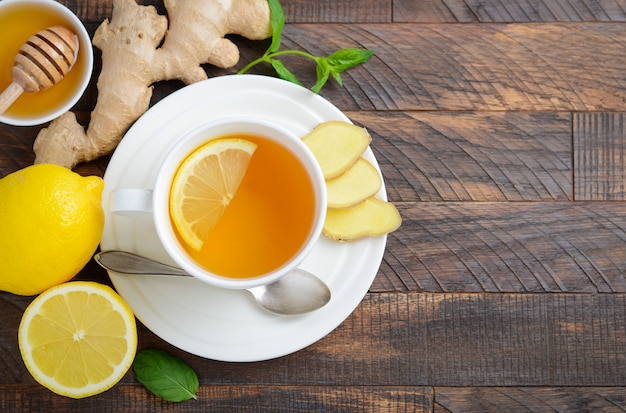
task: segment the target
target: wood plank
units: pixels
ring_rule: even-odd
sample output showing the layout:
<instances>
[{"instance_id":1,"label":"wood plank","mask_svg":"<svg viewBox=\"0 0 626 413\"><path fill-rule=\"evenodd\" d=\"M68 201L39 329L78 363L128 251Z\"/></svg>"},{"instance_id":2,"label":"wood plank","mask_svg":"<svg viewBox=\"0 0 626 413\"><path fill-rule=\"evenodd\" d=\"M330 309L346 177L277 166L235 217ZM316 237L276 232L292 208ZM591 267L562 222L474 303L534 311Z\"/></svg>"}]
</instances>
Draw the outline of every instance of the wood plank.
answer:
<instances>
[{"instance_id":1,"label":"wood plank","mask_svg":"<svg viewBox=\"0 0 626 413\"><path fill-rule=\"evenodd\" d=\"M390 199L396 201L563 201L572 199L571 144L571 116L567 113L401 112L385 113L345 112L352 120L367 128L372 136L372 148L382 169Z\"/></svg>"},{"instance_id":2,"label":"wood plank","mask_svg":"<svg viewBox=\"0 0 626 413\"><path fill-rule=\"evenodd\" d=\"M450 201L560 201L573 199L571 128L570 114L564 113L409 112L364 113L347 111L347 115L354 121L368 128L373 138L372 148L382 169L390 200L406 202ZM40 127L23 128L0 125L0 135L5 143L0 149L1 177L33 162L32 145ZM81 165L75 170L85 174L89 172L103 176L107 157L94 163ZM80 123L87 124L88 114L79 112ZM156 90L162 90L164 85L158 84Z\"/></svg>"},{"instance_id":3,"label":"wood plank","mask_svg":"<svg viewBox=\"0 0 626 413\"><path fill-rule=\"evenodd\" d=\"M367 297L356 312L340 329L311 349L334 360L317 360L317 364L333 369L338 379L342 373L350 375L353 383L373 384L387 381L414 385L459 386L523 385L622 386L626 385L626 361L623 356L626 344L624 295L553 294L372 294ZM305 364L309 364L308 351L303 353ZM383 330L371 329L375 326L389 326Z\"/></svg>"},{"instance_id":4,"label":"wood plank","mask_svg":"<svg viewBox=\"0 0 626 413\"><path fill-rule=\"evenodd\" d=\"M344 0L340 1L330 0L319 0L314 2L303 0L280 0L284 10L286 23L391 23L392 11L392 0ZM98 23L111 16L113 5L113 0L86 1L68 0L58 0L63 4L70 8L83 22ZM166 16L167 12L162 1L150 0L135 0L139 5L156 6L158 13Z\"/></svg>"},{"instance_id":5,"label":"wood plank","mask_svg":"<svg viewBox=\"0 0 626 413\"><path fill-rule=\"evenodd\" d=\"M522 0L514 2L502 2L494 0L422 0L418 1L408 0L320 0L313 2L302 0L281 0L287 23L387 23L392 21L397 23L410 22L432 23L451 22L585 22L619 22L626 21L626 8L619 0L546 0L540 1ZM100 22L111 15L113 0L93 1L59 0L59 2L69 7L85 22ZM155 5L160 14L166 14L163 2L154 0L135 0L142 5Z\"/></svg>"},{"instance_id":6,"label":"wood plank","mask_svg":"<svg viewBox=\"0 0 626 413\"><path fill-rule=\"evenodd\" d=\"M624 412L626 408L626 388L622 387L547 388L509 387L479 388L466 388L436 387L435 392L435 400L434 413L490 412L555 412L596 412L613 413Z\"/></svg>"},{"instance_id":7,"label":"wood plank","mask_svg":"<svg viewBox=\"0 0 626 413\"><path fill-rule=\"evenodd\" d=\"M294 24L286 26L283 38L283 48L303 50L319 56L327 55L341 48L352 47L373 49L377 54L367 64L347 71L342 75L345 87L341 87L331 80L321 94L343 110L375 110L532 111L620 111L626 98L626 81L622 68L626 66L626 44L620 40L626 36L626 26L613 24L547 24L515 24L435 24L429 25L353 24ZM243 56L237 67L229 70L206 67L210 77L234 72L247 62L261 55L267 46L265 42L235 38ZM315 84L315 68L308 60L300 58L286 59L288 66L306 86ZM251 72L275 75L268 65L253 68ZM598 56L602 56L602 64L598 64Z\"/></svg>"},{"instance_id":8,"label":"wood plank","mask_svg":"<svg viewBox=\"0 0 626 413\"><path fill-rule=\"evenodd\" d=\"M573 132L575 200L626 200L626 167L624 150L626 145L626 132L624 128L624 113L574 113Z\"/></svg>"},{"instance_id":9,"label":"wood plank","mask_svg":"<svg viewBox=\"0 0 626 413\"><path fill-rule=\"evenodd\" d=\"M577 202L523 203L471 203L428 203L400 204L400 212L404 220L400 229L390 235L382 267L370 291L497 292L563 292L626 293L626 256L624 248L626 237L626 203Z\"/></svg>"},{"instance_id":10,"label":"wood plank","mask_svg":"<svg viewBox=\"0 0 626 413\"><path fill-rule=\"evenodd\" d=\"M198 399L174 404L166 402L159 398L148 393L141 385L121 384L102 394L86 399L74 400L58 396L37 385L20 386L8 385L0 385L0 404L5 412L20 413L50 412L53 408L55 413L71 412L92 413L112 412L119 413L162 413L183 410L188 413L235 412L273 413L308 412L347 412L384 413L388 412L419 413L433 412L433 389L413 386L400 387L392 386L385 387L319 386L271 386L257 385L201 386L198 395Z\"/></svg>"},{"instance_id":11,"label":"wood plank","mask_svg":"<svg viewBox=\"0 0 626 413\"><path fill-rule=\"evenodd\" d=\"M411 24L398 26L389 24L326 24L322 25L292 24L286 27L282 47L307 51L317 55L326 55L345 47L365 47L376 51L377 55L364 66L352 69L344 74L345 89L332 82L322 93L342 109L386 110L476 110L557 111L621 111L626 95L625 81L622 68L626 66L626 44L620 40L626 35L626 26L613 24L547 24L515 24L437 24L429 25ZM307 86L315 82L315 70L308 61L293 59L288 62ZM262 54L265 43L234 39L243 51L240 67L247 61ZM598 56L602 56L602 64L598 66ZM271 72L268 68L253 70Z\"/></svg>"},{"instance_id":12,"label":"wood plank","mask_svg":"<svg viewBox=\"0 0 626 413\"><path fill-rule=\"evenodd\" d=\"M626 36L626 26L602 24L537 24L530 27L519 25L404 25L399 29L392 25L330 25L289 25L284 43L284 48L294 48L324 55L343 47L367 47L377 51L377 55L367 64L344 73L344 89L331 81L321 94L344 111L366 110L449 111L536 111L540 112L569 111L622 110L626 89L622 67L626 67L626 45L619 42L620 36ZM299 58L287 62L306 85L313 85L316 69ZM238 67L263 53L265 43L237 40L242 51L242 60ZM519 136L531 136L537 145L544 135L538 122L531 130L527 123L508 125L512 129L520 125ZM176 82L166 82L155 87L155 102L183 85ZM79 110L89 110L96 100L94 89L79 105ZM209 77L236 72L236 68L227 70L208 67ZM502 131L510 116L515 120L517 115L502 115L497 131ZM539 116L541 121L557 122L548 118L568 116L560 115L523 115L528 117ZM269 67L254 68L253 73L273 74ZM576 64L565 58L564 53L577 57ZM596 64L599 53L603 55L602 65ZM473 127L476 134L481 126L478 122ZM447 115L432 115L440 120ZM416 53L402 53L406 48ZM498 115L485 116L494 120ZM560 43L558 48L552 47L555 42ZM454 126L447 127L457 133Z\"/></svg>"},{"instance_id":13,"label":"wood plank","mask_svg":"<svg viewBox=\"0 0 626 413\"><path fill-rule=\"evenodd\" d=\"M113 0L91 0L87 1L73 0L57 0L62 4L63 4L75 13L83 23L100 23L105 19L110 19L113 7ZM135 0L137 4L141 5L154 6L160 14L165 15L166 11L162 1L154 0Z\"/></svg>"},{"instance_id":14,"label":"wood plank","mask_svg":"<svg viewBox=\"0 0 626 413\"><path fill-rule=\"evenodd\" d=\"M313 2L309 0L282 0L285 16L287 23L387 23L391 22L392 12L392 0L318 0Z\"/></svg>"},{"instance_id":15,"label":"wood plank","mask_svg":"<svg viewBox=\"0 0 626 413\"><path fill-rule=\"evenodd\" d=\"M318 342L298 352L276 359L253 363L227 363L203 359L166 344L143 326L139 326L140 348L161 348L181 358L196 370L202 384L212 386L256 385L325 386L512 386L626 386L626 294L586 294L564 293L557 294L413 293L377 293L367 295L356 310L343 324ZM3 372L0 385L35 385L20 359L15 337L23 305L27 299L0 292L0 306L4 333L0 338L0 367ZM122 381L126 384L137 383L130 371Z\"/></svg>"},{"instance_id":16,"label":"wood plank","mask_svg":"<svg viewBox=\"0 0 626 413\"><path fill-rule=\"evenodd\" d=\"M0 124L0 139L3 143L0 146L0 178L27 166L32 165L34 161L33 142L42 126L24 127L19 127L2 124ZM94 175L102 177L110 158L110 154L92 162L79 165L73 170L84 176ZM83 115L78 118L86 124Z\"/></svg>"},{"instance_id":17,"label":"wood plank","mask_svg":"<svg viewBox=\"0 0 626 413\"><path fill-rule=\"evenodd\" d=\"M620 111L626 100L626 81L623 69L626 65L626 25L594 23L544 24L478 24L336 25L290 25L285 32L284 46L308 51L318 55L325 55L341 47L366 47L377 53L366 65L352 69L345 74L343 89L331 82L332 87L322 90L322 94L344 110L417 110L546 111ZM314 83L315 71L309 70L301 78L306 85Z\"/></svg>"},{"instance_id":18,"label":"wood plank","mask_svg":"<svg viewBox=\"0 0 626 413\"><path fill-rule=\"evenodd\" d=\"M522 0L511 2L505 2L497 0L393 0L393 22L460 22L464 23L475 22L578 22L585 21L589 22L606 21L622 22L626 20L626 8L622 2L613 0L544 0L540 1Z\"/></svg>"},{"instance_id":19,"label":"wood plank","mask_svg":"<svg viewBox=\"0 0 626 413\"><path fill-rule=\"evenodd\" d=\"M163 344L147 333L141 335L141 347L161 347L181 357L197 370L202 382L208 385L264 384L364 386L626 386L626 294L561 294L409 293L377 293L367 295L352 315L338 328L316 343L296 353L277 359L254 363L224 363L200 359Z\"/></svg>"},{"instance_id":20,"label":"wood plank","mask_svg":"<svg viewBox=\"0 0 626 413\"><path fill-rule=\"evenodd\" d=\"M34 154L32 148L33 143L39 129L36 127L22 127L12 126L4 124L0 124L0 137L2 144L0 147L0 178L25 166L33 163L34 159Z\"/></svg>"},{"instance_id":21,"label":"wood plank","mask_svg":"<svg viewBox=\"0 0 626 413\"><path fill-rule=\"evenodd\" d=\"M626 408L626 387L578 387L570 388L502 387L489 388L439 387L433 389L421 387L385 387L365 388L308 386L304 387L284 386L206 386L202 385L198 394L198 400L185 402L176 406L190 413L233 412L327 412L331 411L344 412L352 411L382 413L404 412L411 413L429 412L442 413L522 411L531 412L578 412L582 411L623 412ZM48 412L51 405L57 413L67 412L98 413L103 411L159 413L172 411L173 405L149 394L139 385L122 384L101 395L89 399L73 400L59 397L36 385L21 386L9 385L0 385L0 404L8 411L15 413L25 413ZM118 400L113 405L112 398Z\"/></svg>"}]
</instances>

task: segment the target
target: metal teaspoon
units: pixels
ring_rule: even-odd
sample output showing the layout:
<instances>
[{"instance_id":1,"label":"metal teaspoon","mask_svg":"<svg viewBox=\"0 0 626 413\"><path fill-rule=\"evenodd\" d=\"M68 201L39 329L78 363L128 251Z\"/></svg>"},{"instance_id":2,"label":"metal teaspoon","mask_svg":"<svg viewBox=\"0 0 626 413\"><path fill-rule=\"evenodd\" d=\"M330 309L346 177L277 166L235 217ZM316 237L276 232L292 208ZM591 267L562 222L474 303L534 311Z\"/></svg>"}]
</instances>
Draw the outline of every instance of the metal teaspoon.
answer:
<instances>
[{"instance_id":1,"label":"metal teaspoon","mask_svg":"<svg viewBox=\"0 0 626 413\"><path fill-rule=\"evenodd\" d=\"M275 314L286 315L296 315L314 311L326 305L331 297L330 288L320 279L307 271L296 269L272 283L247 289L254 297L259 306L266 310ZM94 256L95 261L105 269L120 273L131 275L152 275L185 276L192 277L188 273L181 269L167 265L139 255L123 251L103 251Z\"/></svg>"}]
</instances>

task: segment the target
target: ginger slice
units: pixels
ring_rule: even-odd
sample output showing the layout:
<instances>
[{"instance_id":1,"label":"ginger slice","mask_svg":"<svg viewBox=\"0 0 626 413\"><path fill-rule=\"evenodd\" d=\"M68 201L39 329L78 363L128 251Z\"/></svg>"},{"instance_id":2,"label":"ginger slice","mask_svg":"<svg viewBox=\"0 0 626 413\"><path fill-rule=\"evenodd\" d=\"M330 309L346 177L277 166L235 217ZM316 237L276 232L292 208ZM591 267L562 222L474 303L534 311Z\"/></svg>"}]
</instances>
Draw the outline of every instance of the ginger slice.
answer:
<instances>
[{"instance_id":1,"label":"ginger slice","mask_svg":"<svg viewBox=\"0 0 626 413\"><path fill-rule=\"evenodd\" d=\"M396 207L391 203L387 202L375 197L371 197L355 206L351 208L335 209L328 209L327 214L323 228L323 233L329 238L339 241L351 241L356 240L370 236L380 236L391 232L397 229L401 225L402 219Z\"/></svg>"},{"instance_id":2,"label":"ginger slice","mask_svg":"<svg viewBox=\"0 0 626 413\"><path fill-rule=\"evenodd\" d=\"M332 179L326 181L327 195L327 204L328 208L346 208L351 207L375 195L380 189L382 185L382 180L376 168L369 162L363 158L359 158L355 164L344 173L336 178Z\"/></svg>"},{"instance_id":3,"label":"ginger slice","mask_svg":"<svg viewBox=\"0 0 626 413\"><path fill-rule=\"evenodd\" d=\"M302 138L303 141L311 151L320 165L325 179L330 179L338 177L350 168L361 156L367 148L371 141L371 137L366 129L343 121L328 121L320 124Z\"/></svg>"}]
</instances>

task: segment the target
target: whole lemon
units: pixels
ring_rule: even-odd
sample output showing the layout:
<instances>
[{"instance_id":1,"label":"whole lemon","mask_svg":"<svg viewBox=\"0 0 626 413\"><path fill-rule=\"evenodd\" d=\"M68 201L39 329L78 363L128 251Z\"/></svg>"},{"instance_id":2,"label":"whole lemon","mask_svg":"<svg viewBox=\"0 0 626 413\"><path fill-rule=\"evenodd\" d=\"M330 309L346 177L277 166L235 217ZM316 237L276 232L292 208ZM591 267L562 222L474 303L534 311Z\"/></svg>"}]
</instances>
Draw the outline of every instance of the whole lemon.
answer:
<instances>
[{"instance_id":1,"label":"whole lemon","mask_svg":"<svg viewBox=\"0 0 626 413\"><path fill-rule=\"evenodd\" d=\"M104 226L104 213L101 203L104 181L97 176L83 177L67 168L50 164L37 164L19 170L0 179L0 290L20 295L35 295L72 278L87 264L98 246Z\"/></svg>"}]
</instances>

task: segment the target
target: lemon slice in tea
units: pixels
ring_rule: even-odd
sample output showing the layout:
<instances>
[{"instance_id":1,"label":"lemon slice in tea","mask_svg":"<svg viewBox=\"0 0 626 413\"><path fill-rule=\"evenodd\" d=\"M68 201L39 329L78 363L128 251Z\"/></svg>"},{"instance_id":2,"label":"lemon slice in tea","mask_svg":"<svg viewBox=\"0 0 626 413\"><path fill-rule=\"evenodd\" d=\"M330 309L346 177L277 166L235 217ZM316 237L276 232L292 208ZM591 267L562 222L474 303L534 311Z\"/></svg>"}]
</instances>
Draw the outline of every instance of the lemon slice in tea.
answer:
<instances>
[{"instance_id":1,"label":"lemon slice in tea","mask_svg":"<svg viewBox=\"0 0 626 413\"><path fill-rule=\"evenodd\" d=\"M170 213L174 226L182 238L192 249L199 251L212 228L216 225L233 198L246 172L250 160L258 145L247 140L236 138L224 138L210 141L197 149L182 162L174 178L170 195Z\"/></svg>"},{"instance_id":2,"label":"lemon slice in tea","mask_svg":"<svg viewBox=\"0 0 626 413\"><path fill-rule=\"evenodd\" d=\"M115 385L124 375L132 364L137 348L137 333L134 315L122 298L109 287L98 283L85 281L86 282L69 282L50 288L33 300L24 312L18 331L18 339L21 354L27 368L36 381L57 394L75 398L82 398L101 393Z\"/></svg>"}]
</instances>

